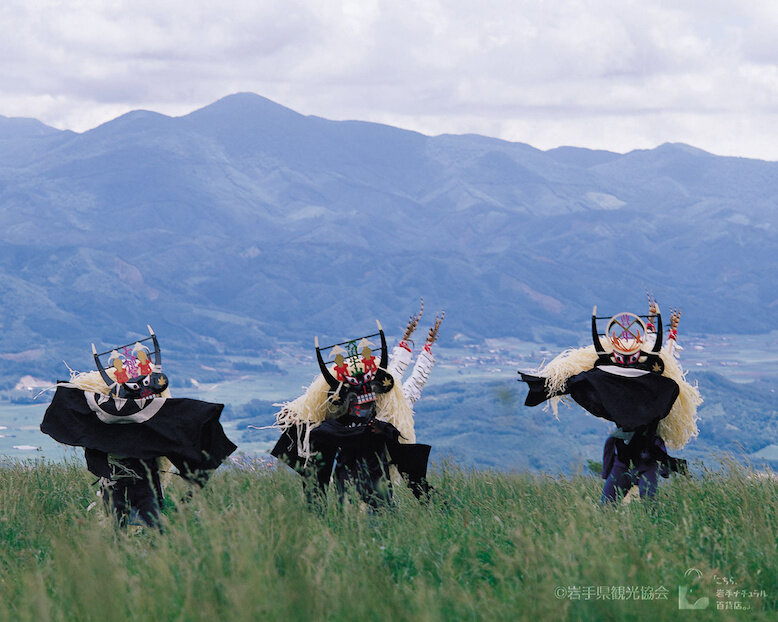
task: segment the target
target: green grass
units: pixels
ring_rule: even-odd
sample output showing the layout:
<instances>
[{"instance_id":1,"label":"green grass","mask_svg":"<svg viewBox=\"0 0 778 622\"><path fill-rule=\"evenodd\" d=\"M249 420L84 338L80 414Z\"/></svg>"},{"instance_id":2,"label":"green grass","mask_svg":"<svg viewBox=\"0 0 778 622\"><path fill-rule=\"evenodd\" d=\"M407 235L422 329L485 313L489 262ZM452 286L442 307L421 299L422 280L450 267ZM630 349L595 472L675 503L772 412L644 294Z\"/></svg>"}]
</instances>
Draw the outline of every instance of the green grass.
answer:
<instances>
[{"instance_id":1,"label":"green grass","mask_svg":"<svg viewBox=\"0 0 778 622\"><path fill-rule=\"evenodd\" d=\"M600 508L600 480L591 477L555 478L537 475L463 471L448 465L437 468L431 478L436 491L429 503L418 504L406 490L398 491L396 508L372 515L353 505L329 504L321 513L308 510L297 477L282 471L219 471L205 490L188 503L165 507L164 534L149 530L136 533L116 532L99 507L86 511L95 499L93 477L77 464L14 462L0 469L0 620L514 620L583 620L772 619L778 607L778 483L750 477L750 472L734 466L727 472L664 481L655 502ZM666 588L667 600L599 600L585 597L588 587ZM678 611L678 587L690 566L703 571L694 595L710 597L707 611ZM720 598L752 607L744 613L717 610L716 589L766 591L766 596ZM581 588L582 600L555 597L555 589ZM179 485L167 488L171 501L184 493Z\"/></svg>"}]
</instances>

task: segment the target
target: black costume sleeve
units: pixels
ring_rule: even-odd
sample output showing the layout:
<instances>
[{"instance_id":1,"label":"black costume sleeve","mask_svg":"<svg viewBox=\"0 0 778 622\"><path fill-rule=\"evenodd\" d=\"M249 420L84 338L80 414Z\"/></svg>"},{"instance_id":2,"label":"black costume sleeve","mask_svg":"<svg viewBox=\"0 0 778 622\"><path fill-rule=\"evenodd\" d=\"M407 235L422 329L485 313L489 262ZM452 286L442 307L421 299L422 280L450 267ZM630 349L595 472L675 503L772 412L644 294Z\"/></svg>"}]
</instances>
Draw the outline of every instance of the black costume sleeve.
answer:
<instances>
[{"instance_id":1,"label":"black costume sleeve","mask_svg":"<svg viewBox=\"0 0 778 622\"><path fill-rule=\"evenodd\" d=\"M603 450L603 465L601 475L601 479L607 479L613 468L615 460L616 450L616 438L613 436L609 436L606 440Z\"/></svg>"},{"instance_id":2,"label":"black costume sleeve","mask_svg":"<svg viewBox=\"0 0 778 622\"><path fill-rule=\"evenodd\" d=\"M402 444L398 442L387 445L391 460L401 474L406 477L410 488L417 498L421 498L429 493L430 487L426 479L428 462L431 446L424 444Z\"/></svg>"},{"instance_id":3,"label":"black costume sleeve","mask_svg":"<svg viewBox=\"0 0 778 622\"><path fill-rule=\"evenodd\" d=\"M299 455L297 449L297 442L298 436L296 427L292 426L283 432L273 448L270 452L270 454L290 467L297 470L298 465L304 461Z\"/></svg>"},{"instance_id":4,"label":"black costume sleeve","mask_svg":"<svg viewBox=\"0 0 778 622\"><path fill-rule=\"evenodd\" d=\"M659 420L668 415L679 393L679 386L673 379L652 372L636 377L624 377L606 372L598 368L594 368L571 377L566 384L572 398L581 406L593 415L612 421L625 430L631 431L654 425L654 430Z\"/></svg>"},{"instance_id":5,"label":"black costume sleeve","mask_svg":"<svg viewBox=\"0 0 778 622\"><path fill-rule=\"evenodd\" d=\"M399 431L391 424L378 419L367 420L353 415L345 415L335 419L329 419L324 421L311 431L310 436L312 447L320 448L325 447L336 447L355 448L362 444L366 438L371 438L377 436L382 438L387 442L395 442L399 437Z\"/></svg>"},{"instance_id":6,"label":"black costume sleeve","mask_svg":"<svg viewBox=\"0 0 778 622\"><path fill-rule=\"evenodd\" d=\"M87 468L92 474L98 477L104 477L110 479L111 475L111 471L108 461L108 454L104 452L95 449L85 448L84 451Z\"/></svg>"},{"instance_id":7,"label":"black costume sleeve","mask_svg":"<svg viewBox=\"0 0 778 622\"><path fill-rule=\"evenodd\" d=\"M679 386L674 380L656 373L648 373L635 377L627 377L606 372L597 367L570 377L562 394L569 394L576 403L595 416L614 422L624 430L633 431L663 418L668 415L679 393ZM524 405L531 406L538 405L550 397L546 390L544 378L524 374L520 372L522 381L528 384L530 390Z\"/></svg>"},{"instance_id":8,"label":"black costume sleeve","mask_svg":"<svg viewBox=\"0 0 778 622\"><path fill-rule=\"evenodd\" d=\"M338 446L331 446L316 444L314 447L313 440L311 449L315 454L307 461L297 452L298 433L296 425L285 430L270 453L279 460L285 463L303 477L304 483L314 476L320 490L324 490L329 482Z\"/></svg>"},{"instance_id":9,"label":"black costume sleeve","mask_svg":"<svg viewBox=\"0 0 778 622\"><path fill-rule=\"evenodd\" d=\"M219 420L224 405L183 398L168 398L153 416L141 423L105 423L90 409L83 390L70 387L59 386L39 428L60 443L143 460L166 456L183 473L196 473L216 469L237 447L226 436Z\"/></svg>"},{"instance_id":10,"label":"black costume sleeve","mask_svg":"<svg viewBox=\"0 0 778 622\"><path fill-rule=\"evenodd\" d=\"M530 389L525 401L525 406L537 406L551 397L546 388L545 383L545 378L535 376L519 372L521 381L525 382Z\"/></svg>"},{"instance_id":11,"label":"black costume sleeve","mask_svg":"<svg viewBox=\"0 0 778 622\"><path fill-rule=\"evenodd\" d=\"M273 456L287 464L306 479L315 476L320 489L324 489L329 482L336 456L339 451L348 453L383 452L385 446L391 461L406 478L411 489L417 497L428 492L429 487L426 481L427 466L431 446L422 444L399 444L400 433L392 424L378 419L367 420L351 415L345 415L336 419L325 420L310 431L310 446L313 456L306 462L297 452L298 431L294 425L284 431L271 452Z\"/></svg>"}]
</instances>

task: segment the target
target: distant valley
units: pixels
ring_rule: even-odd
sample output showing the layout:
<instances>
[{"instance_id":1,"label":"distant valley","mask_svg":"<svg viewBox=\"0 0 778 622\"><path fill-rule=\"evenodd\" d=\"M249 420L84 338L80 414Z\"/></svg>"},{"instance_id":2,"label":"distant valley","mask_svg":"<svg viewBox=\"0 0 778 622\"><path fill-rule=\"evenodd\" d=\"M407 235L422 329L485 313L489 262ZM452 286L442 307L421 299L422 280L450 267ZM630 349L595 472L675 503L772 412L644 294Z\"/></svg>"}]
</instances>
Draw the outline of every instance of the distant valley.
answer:
<instances>
[{"instance_id":1,"label":"distant valley","mask_svg":"<svg viewBox=\"0 0 778 622\"><path fill-rule=\"evenodd\" d=\"M435 348L438 361L422 398L416 405L416 424L419 440L433 445L432 458L437 461L449 459L466 466L504 470L526 470L571 473L601 461L602 445L612 425L585 413L579 406L562 407L557 421L549 411L522 406L527 389L516 381L516 370L532 368L551 354L540 344L509 339L460 346L440 345ZM778 331L762 337L727 336L684 339L683 359L691 382L698 383L704 402L700 410L700 435L676 455L714 469L728 456L736 460L778 468L778 373ZM282 366L275 370L257 371L239 358L209 361L207 368L196 370L175 357L168 366L173 394L227 404L222 418L229 435L246 455L268 458L267 452L277 439L280 432L271 428L276 403L295 398L317 373L311 349L290 347L277 360ZM67 451L36 430L51 393L32 399L41 390L39 386L22 387L0 392L0 456L58 459L70 455L80 460L80 451Z\"/></svg>"}]
</instances>

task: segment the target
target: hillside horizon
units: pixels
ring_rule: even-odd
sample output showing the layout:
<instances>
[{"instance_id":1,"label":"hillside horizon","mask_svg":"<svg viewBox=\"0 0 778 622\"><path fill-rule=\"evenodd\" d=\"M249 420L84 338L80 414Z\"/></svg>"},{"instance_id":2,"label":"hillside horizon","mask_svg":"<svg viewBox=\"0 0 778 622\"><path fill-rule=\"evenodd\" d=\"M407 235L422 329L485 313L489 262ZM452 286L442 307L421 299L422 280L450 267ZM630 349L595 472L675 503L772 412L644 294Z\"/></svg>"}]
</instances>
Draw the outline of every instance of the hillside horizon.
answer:
<instances>
[{"instance_id":1,"label":"hillside horizon","mask_svg":"<svg viewBox=\"0 0 778 622\"><path fill-rule=\"evenodd\" d=\"M0 140L9 136L37 136L61 132L82 135L125 118L148 115L163 117L167 119L180 119L234 98L256 98L298 115L293 109L256 93L247 91L238 91L224 96L212 102L181 115L168 115L144 108L133 109L114 118L82 131L74 130L70 128L59 128L32 117L7 116L0 114ZM600 162L609 159L613 156L626 155L631 153L650 151L666 146L685 147L703 154L767 162L774 161L758 158L735 156L727 156L704 150L686 143L665 141L652 148L635 148L624 151L619 151L565 143L551 148L537 150L544 153L553 154L558 160L563 161L572 154L578 156L575 152L588 152L592 162ZM532 145L522 141L513 141L497 137L474 133L445 132L437 134L430 134L397 126L393 126L383 123L353 119L332 120L334 122L356 122L402 130L430 138L446 136L477 136L505 142L511 144ZM299 115L309 118L324 118L317 115Z\"/></svg>"},{"instance_id":2,"label":"hillside horizon","mask_svg":"<svg viewBox=\"0 0 778 622\"><path fill-rule=\"evenodd\" d=\"M341 338L377 319L400 326L423 295L430 308L447 309L446 330L473 339L510 336L564 345L581 334L594 304L606 312L644 309L644 290L653 291L665 309L682 307L685 332L754 333L772 331L777 289L778 163L716 156L687 145L672 143L624 154L570 147L542 151L528 145L475 135L429 136L380 124L305 116L253 93L234 94L178 118L147 111L133 111L83 133L52 129L33 119L0 119L0 264L4 285L0 320L7 329L6 352L67 348L88 341L118 342L151 323L167 342L208 354L264 350L280 340L308 341L312 334Z\"/></svg>"}]
</instances>

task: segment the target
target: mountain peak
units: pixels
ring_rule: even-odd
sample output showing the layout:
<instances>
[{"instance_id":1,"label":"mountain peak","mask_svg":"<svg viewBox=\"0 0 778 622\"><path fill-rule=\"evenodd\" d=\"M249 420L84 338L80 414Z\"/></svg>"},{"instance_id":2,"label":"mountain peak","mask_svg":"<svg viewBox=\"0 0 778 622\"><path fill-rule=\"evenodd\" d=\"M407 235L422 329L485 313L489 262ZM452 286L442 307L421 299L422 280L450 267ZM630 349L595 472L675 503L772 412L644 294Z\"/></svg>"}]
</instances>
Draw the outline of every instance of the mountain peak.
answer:
<instances>
[{"instance_id":1,"label":"mountain peak","mask_svg":"<svg viewBox=\"0 0 778 622\"><path fill-rule=\"evenodd\" d=\"M608 162L620 158L622 154L610 151L569 146L561 146L552 149L546 150L545 153L556 161L565 164L587 168Z\"/></svg>"},{"instance_id":2,"label":"mountain peak","mask_svg":"<svg viewBox=\"0 0 778 622\"><path fill-rule=\"evenodd\" d=\"M59 133L62 131L47 125L41 122L36 119L23 117L7 117L0 115L0 139L19 138L29 138L54 134Z\"/></svg>"},{"instance_id":3,"label":"mountain peak","mask_svg":"<svg viewBox=\"0 0 778 622\"><path fill-rule=\"evenodd\" d=\"M138 109L126 113L114 119L104 123L85 133L90 134L96 132L103 135L106 131L114 133L127 131L128 127L137 130L139 128L155 128L158 122L163 122L171 118L163 114L148 110Z\"/></svg>"},{"instance_id":4,"label":"mountain peak","mask_svg":"<svg viewBox=\"0 0 778 622\"><path fill-rule=\"evenodd\" d=\"M656 147L655 151L660 152L671 152L673 151L685 153L689 155L702 156L708 156L713 155L708 152L684 143L678 142L666 142Z\"/></svg>"},{"instance_id":5,"label":"mountain peak","mask_svg":"<svg viewBox=\"0 0 778 622\"><path fill-rule=\"evenodd\" d=\"M233 116L274 115L279 115L299 117L303 116L293 110L262 96L249 92L239 92L224 97L185 116L186 117L220 116L225 115Z\"/></svg>"}]
</instances>

